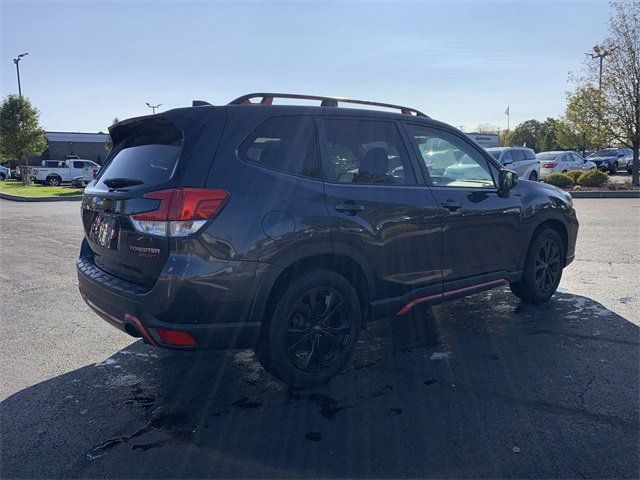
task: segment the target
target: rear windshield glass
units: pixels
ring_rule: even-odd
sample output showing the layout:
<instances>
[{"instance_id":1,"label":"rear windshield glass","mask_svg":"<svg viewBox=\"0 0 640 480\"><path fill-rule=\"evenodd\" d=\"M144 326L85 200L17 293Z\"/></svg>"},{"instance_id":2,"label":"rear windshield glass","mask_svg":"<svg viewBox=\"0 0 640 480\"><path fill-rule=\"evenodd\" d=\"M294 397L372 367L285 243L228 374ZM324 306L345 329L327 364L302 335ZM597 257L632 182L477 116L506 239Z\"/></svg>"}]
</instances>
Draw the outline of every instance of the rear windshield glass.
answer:
<instances>
[{"instance_id":1,"label":"rear windshield glass","mask_svg":"<svg viewBox=\"0 0 640 480\"><path fill-rule=\"evenodd\" d=\"M560 154L558 153L551 152L549 153L541 153L536 155L536 158L539 160L553 160Z\"/></svg>"},{"instance_id":2,"label":"rear windshield glass","mask_svg":"<svg viewBox=\"0 0 640 480\"><path fill-rule=\"evenodd\" d=\"M489 153L497 160L498 160L502 152L503 151L497 150L488 150Z\"/></svg>"},{"instance_id":3,"label":"rear windshield glass","mask_svg":"<svg viewBox=\"0 0 640 480\"><path fill-rule=\"evenodd\" d=\"M102 174L99 178L96 186L107 188L131 188L137 186L146 186L164 183L172 177L182 148L183 138L181 130L174 125L165 123L161 124L154 123L150 125L137 125L129 127L125 137L118 145L114 146L112 159L108 162Z\"/></svg>"}]
</instances>

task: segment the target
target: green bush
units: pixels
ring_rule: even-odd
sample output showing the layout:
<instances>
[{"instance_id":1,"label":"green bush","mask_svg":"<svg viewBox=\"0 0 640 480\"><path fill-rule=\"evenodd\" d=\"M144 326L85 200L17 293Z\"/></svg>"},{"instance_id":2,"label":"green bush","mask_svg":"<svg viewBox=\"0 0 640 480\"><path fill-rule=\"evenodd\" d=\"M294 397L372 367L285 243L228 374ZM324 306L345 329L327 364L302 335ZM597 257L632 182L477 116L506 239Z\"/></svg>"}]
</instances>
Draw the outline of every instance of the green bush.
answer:
<instances>
[{"instance_id":1,"label":"green bush","mask_svg":"<svg viewBox=\"0 0 640 480\"><path fill-rule=\"evenodd\" d=\"M574 185L574 182L571 177L566 174L558 173L552 173L543 180L547 183L553 185L557 187L564 188L569 187Z\"/></svg>"},{"instance_id":2,"label":"green bush","mask_svg":"<svg viewBox=\"0 0 640 480\"><path fill-rule=\"evenodd\" d=\"M608 173L601 172L597 170L591 170L586 172L578 178L577 183L582 186L587 187L598 187L608 183L609 179Z\"/></svg>"},{"instance_id":3,"label":"green bush","mask_svg":"<svg viewBox=\"0 0 640 480\"><path fill-rule=\"evenodd\" d=\"M578 179L587 171L583 170L571 170L566 173L566 175L570 177L573 181L574 183L578 183Z\"/></svg>"}]
</instances>

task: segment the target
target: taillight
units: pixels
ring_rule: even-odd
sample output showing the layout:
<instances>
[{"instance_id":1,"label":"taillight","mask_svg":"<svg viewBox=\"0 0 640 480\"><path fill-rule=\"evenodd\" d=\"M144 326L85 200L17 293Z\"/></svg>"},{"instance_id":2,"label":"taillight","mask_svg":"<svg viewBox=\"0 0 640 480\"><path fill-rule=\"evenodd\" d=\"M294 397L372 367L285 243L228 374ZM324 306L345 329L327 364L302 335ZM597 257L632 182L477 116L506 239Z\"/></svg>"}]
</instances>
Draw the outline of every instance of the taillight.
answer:
<instances>
[{"instance_id":1,"label":"taillight","mask_svg":"<svg viewBox=\"0 0 640 480\"><path fill-rule=\"evenodd\" d=\"M145 194L142 198L160 200L158 207L154 210L131 215L132 224L137 231L152 235L174 237L184 237L196 233L207 221L216 217L224 207L230 197L229 193L223 190L195 188L180 188L156 191Z\"/></svg>"},{"instance_id":2,"label":"taillight","mask_svg":"<svg viewBox=\"0 0 640 480\"><path fill-rule=\"evenodd\" d=\"M543 163L541 166L544 168L554 168L558 165L557 164L556 162L552 162L548 163Z\"/></svg>"}]
</instances>

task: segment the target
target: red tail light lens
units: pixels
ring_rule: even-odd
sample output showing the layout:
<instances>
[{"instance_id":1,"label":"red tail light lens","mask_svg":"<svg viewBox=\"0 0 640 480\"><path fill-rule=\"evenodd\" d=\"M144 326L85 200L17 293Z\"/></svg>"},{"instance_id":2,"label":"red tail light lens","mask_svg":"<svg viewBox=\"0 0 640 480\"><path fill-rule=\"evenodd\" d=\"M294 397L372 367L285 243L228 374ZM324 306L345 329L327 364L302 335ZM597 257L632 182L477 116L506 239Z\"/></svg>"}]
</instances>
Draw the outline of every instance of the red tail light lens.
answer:
<instances>
[{"instance_id":1,"label":"red tail light lens","mask_svg":"<svg viewBox=\"0 0 640 480\"><path fill-rule=\"evenodd\" d=\"M196 345L196 341L190 333L184 331L174 330L158 327L156 330L161 339L164 344L175 346L184 346L182 347L194 346Z\"/></svg>"},{"instance_id":2,"label":"red tail light lens","mask_svg":"<svg viewBox=\"0 0 640 480\"><path fill-rule=\"evenodd\" d=\"M557 164L556 162L551 162L547 163L543 163L541 166L544 168L554 168L558 165Z\"/></svg>"},{"instance_id":3,"label":"red tail light lens","mask_svg":"<svg viewBox=\"0 0 640 480\"><path fill-rule=\"evenodd\" d=\"M154 210L131 215L133 225L138 231L154 235L177 237L186 236L194 233L202 227L207 220L215 218L224 207L230 198L230 194L226 190L194 188L180 188L176 189L169 189L146 193L142 198L160 200L158 207Z\"/></svg>"}]
</instances>

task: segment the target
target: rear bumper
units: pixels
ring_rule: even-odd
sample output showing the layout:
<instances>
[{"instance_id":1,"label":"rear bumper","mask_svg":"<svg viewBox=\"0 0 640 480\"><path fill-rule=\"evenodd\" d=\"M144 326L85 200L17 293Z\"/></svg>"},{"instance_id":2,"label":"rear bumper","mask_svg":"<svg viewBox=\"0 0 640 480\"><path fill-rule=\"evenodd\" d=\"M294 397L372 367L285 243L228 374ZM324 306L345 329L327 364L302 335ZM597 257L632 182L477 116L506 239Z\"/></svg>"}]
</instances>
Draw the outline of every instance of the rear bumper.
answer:
<instances>
[{"instance_id":1,"label":"rear bumper","mask_svg":"<svg viewBox=\"0 0 640 480\"><path fill-rule=\"evenodd\" d=\"M171 316L184 302L183 296L185 279L162 276L151 290L119 279L101 270L95 266L91 257L79 258L77 265L77 271L81 295L89 307L109 324L130 335L143 338L146 343L159 347L184 350L208 350L246 348L255 345L260 331L261 321L250 321L248 313L251 309L251 296L245 301L249 306L233 313L235 302L225 303L226 298L217 303L217 308L212 309L220 316L203 320L202 315L193 315L190 322L188 318L177 318L177 322L171 321ZM164 343L158 332L158 328L190 333L196 343L194 347L177 346ZM196 312L198 308L209 310L210 302L204 301L199 305L190 305L190 312ZM237 274L247 266L227 265L227 269ZM193 302L197 293L193 293L186 301ZM244 291L250 296L253 289L247 287ZM210 291L210 296L214 296L216 291ZM241 262L224 262L231 264L236 264ZM233 316L235 321L229 321Z\"/></svg>"}]
</instances>

